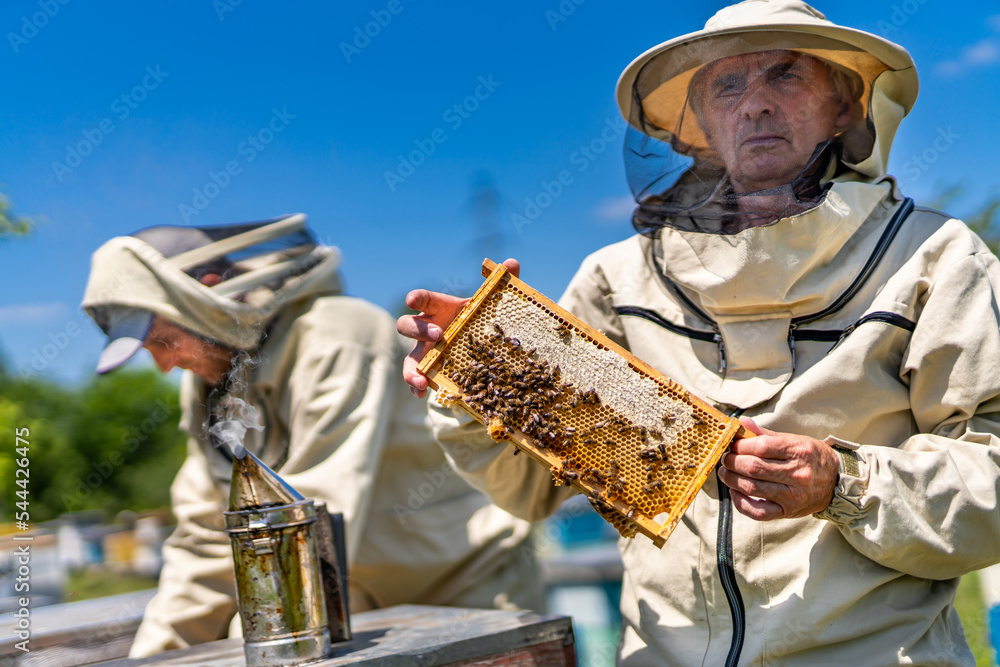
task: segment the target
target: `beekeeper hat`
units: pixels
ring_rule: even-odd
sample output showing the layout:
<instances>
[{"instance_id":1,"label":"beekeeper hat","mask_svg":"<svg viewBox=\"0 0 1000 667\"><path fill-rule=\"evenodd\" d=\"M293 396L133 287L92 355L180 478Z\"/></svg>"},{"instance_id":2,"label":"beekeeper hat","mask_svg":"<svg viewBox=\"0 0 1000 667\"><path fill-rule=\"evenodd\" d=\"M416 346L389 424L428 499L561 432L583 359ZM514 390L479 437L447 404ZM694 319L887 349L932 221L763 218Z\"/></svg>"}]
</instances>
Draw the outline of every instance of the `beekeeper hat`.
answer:
<instances>
[{"instance_id":1,"label":"beekeeper hat","mask_svg":"<svg viewBox=\"0 0 1000 667\"><path fill-rule=\"evenodd\" d=\"M97 373L105 373L123 364L142 347L156 314L202 337L236 349L252 347L262 334L262 327L279 305L312 284L312 290L337 291L339 283L335 275L340 253L334 248L318 247L302 213L259 222L215 227L156 226L110 241L95 253L83 306L110 339L98 362ZM217 274L219 282L210 286L199 283L206 274ZM313 281L306 281L300 277L321 265L323 271L312 271ZM296 280L296 286L283 288L279 299L273 290Z\"/></svg>"},{"instance_id":2,"label":"beekeeper hat","mask_svg":"<svg viewBox=\"0 0 1000 667\"><path fill-rule=\"evenodd\" d=\"M807 54L859 76L863 83L859 101L863 113L860 125L871 123L873 90L890 103L886 118L875 119L875 123L886 122L890 142L900 119L912 108L918 94L918 80L913 60L905 49L876 35L832 23L820 12L800 0L747 0L721 10L706 22L705 29L672 39L648 50L628 65L620 77L616 89L617 102L624 117L641 132L670 143L687 154L696 154L707 147L706 136L697 122L683 122L691 81L702 66L725 57L770 50L790 50ZM879 155L878 164L860 171L873 174L884 169L884 156ZM889 74L876 86L872 85L882 74ZM867 145L870 153L872 143L869 138Z\"/></svg>"}]
</instances>

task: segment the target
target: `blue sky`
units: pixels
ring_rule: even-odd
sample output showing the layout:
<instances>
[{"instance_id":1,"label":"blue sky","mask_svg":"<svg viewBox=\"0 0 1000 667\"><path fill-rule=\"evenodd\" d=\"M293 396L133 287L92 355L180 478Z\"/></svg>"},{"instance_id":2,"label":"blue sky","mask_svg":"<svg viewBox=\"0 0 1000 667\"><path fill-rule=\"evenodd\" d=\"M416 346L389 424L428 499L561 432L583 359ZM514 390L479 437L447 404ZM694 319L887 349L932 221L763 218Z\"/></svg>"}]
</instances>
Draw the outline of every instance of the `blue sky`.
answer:
<instances>
[{"instance_id":1,"label":"blue sky","mask_svg":"<svg viewBox=\"0 0 1000 667\"><path fill-rule=\"evenodd\" d=\"M556 298L586 254L631 234L619 119L612 92L619 73L639 53L668 38L700 28L723 3L573 0L505 3L433 3L422 0L365 0L347 3L269 3L223 0L85 3L81 0L8 0L0 5L0 77L7 102L0 114L0 187L18 212L38 220L32 236L0 243L0 346L13 369L75 383L92 371L104 339L78 307L92 253L105 239L154 224L223 224L304 211L321 239L343 249L347 291L395 311L407 290L420 286L451 292L475 289L482 255L519 257L527 282ZM831 20L888 37L911 50L921 76L921 97L897 136L890 170L918 201L958 182L970 192L952 211L960 216L1000 188L995 156L1000 152L1000 7L994 2L949 3L941 0L875 0L868 2L816 2ZM533 199L548 204L527 227L511 221ZM565 169L573 179L555 185ZM557 196L537 200L547 187Z\"/></svg>"}]
</instances>

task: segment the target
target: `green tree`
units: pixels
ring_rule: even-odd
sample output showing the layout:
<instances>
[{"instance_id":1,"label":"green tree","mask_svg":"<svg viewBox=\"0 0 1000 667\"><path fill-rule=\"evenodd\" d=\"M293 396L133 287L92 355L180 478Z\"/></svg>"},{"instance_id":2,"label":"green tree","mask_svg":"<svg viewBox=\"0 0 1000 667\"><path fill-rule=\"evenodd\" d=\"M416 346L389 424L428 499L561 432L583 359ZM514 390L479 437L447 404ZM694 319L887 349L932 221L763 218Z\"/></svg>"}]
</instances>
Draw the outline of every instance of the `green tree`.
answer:
<instances>
[{"instance_id":1,"label":"green tree","mask_svg":"<svg viewBox=\"0 0 1000 667\"><path fill-rule=\"evenodd\" d=\"M12 236L19 236L27 234L32 229L32 222L30 218L16 215L12 210L10 200L0 192L0 240Z\"/></svg>"},{"instance_id":2,"label":"green tree","mask_svg":"<svg viewBox=\"0 0 1000 667\"><path fill-rule=\"evenodd\" d=\"M0 432L13 434L14 429L29 428L29 493L31 522L53 519L66 512L99 509L113 514L124 509L141 510L169 505L169 484L184 458L184 439L177 427L179 413L177 389L154 369L124 370L96 378L78 388L65 388L44 379L8 377L0 388ZM13 480L14 447L0 448L0 473ZM15 488L0 497L0 515L11 517Z\"/></svg>"}]
</instances>

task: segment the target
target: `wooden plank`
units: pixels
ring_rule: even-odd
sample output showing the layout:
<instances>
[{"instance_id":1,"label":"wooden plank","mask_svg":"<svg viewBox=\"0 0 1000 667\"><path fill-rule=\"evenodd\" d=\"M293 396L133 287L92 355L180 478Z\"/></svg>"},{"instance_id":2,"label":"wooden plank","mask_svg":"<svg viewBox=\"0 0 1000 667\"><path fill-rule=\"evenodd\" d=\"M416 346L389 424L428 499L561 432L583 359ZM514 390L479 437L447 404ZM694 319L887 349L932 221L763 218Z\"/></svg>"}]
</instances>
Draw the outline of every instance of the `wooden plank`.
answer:
<instances>
[{"instance_id":1,"label":"wooden plank","mask_svg":"<svg viewBox=\"0 0 1000 667\"><path fill-rule=\"evenodd\" d=\"M557 640L519 649L505 652L501 654L484 658L478 658L452 663L446 667L575 667L577 663L574 645Z\"/></svg>"},{"instance_id":2,"label":"wooden plank","mask_svg":"<svg viewBox=\"0 0 1000 667\"><path fill-rule=\"evenodd\" d=\"M508 660L547 656L556 661L547 663L520 663L521 664L575 665L574 641L571 618L533 613L430 606L402 605L352 616L353 639L333 645L333 656L309 664L310 667L453 667L457 665L490 664L483 661L501 657ZM203 667L245 667L242 641L236 638L165 652L145 659L125 659L99 663L100 667L172 667L182 665ZM574 662L566 662L567 656L574 656ZM555 647L563 647L562 658Z\"/></svg>"}]
</instances>

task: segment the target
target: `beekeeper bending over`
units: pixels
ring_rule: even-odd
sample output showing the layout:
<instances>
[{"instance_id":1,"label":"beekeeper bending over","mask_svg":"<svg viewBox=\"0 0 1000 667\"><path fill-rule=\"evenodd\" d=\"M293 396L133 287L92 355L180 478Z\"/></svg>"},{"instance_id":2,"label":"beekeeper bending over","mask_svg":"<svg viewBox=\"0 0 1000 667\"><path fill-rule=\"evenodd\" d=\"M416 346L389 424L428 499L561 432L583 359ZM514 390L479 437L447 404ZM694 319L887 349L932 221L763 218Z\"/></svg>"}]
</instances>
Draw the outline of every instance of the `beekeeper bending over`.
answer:
<instances>
[{"instance_id":1,"label":"beekeeper bending over","mask_svg":"<svg viewBox=\"0 0 1000 667\"><path fill-rule=\"evenodd\" d=\"M254 224L202 228L161 226L111 240L95 252L83 306L109 338L97 372L109 372L145 346L163 371L183 367L181 428L190 435L187 457L172 487L172 503L178 526L164 547L164 565L157 593L147 608L130 655L136 657L226 637L236 611L234 575L230 542L224 523L232 465L231 453L208 433L214 422L241 413L236 397L255 408L262 430L248 429L245 445L305 496L325 501L330 511L344 512L346 522L352 611L409 603L532 609L540 605L538 579L522 552L530 524L505 513L451 471L427 426L425 402L410 397L397 372L405 351L388 314L366 302L342 295L337 250L316 244L301 215Z\"/></svg>"}]
</instances>

